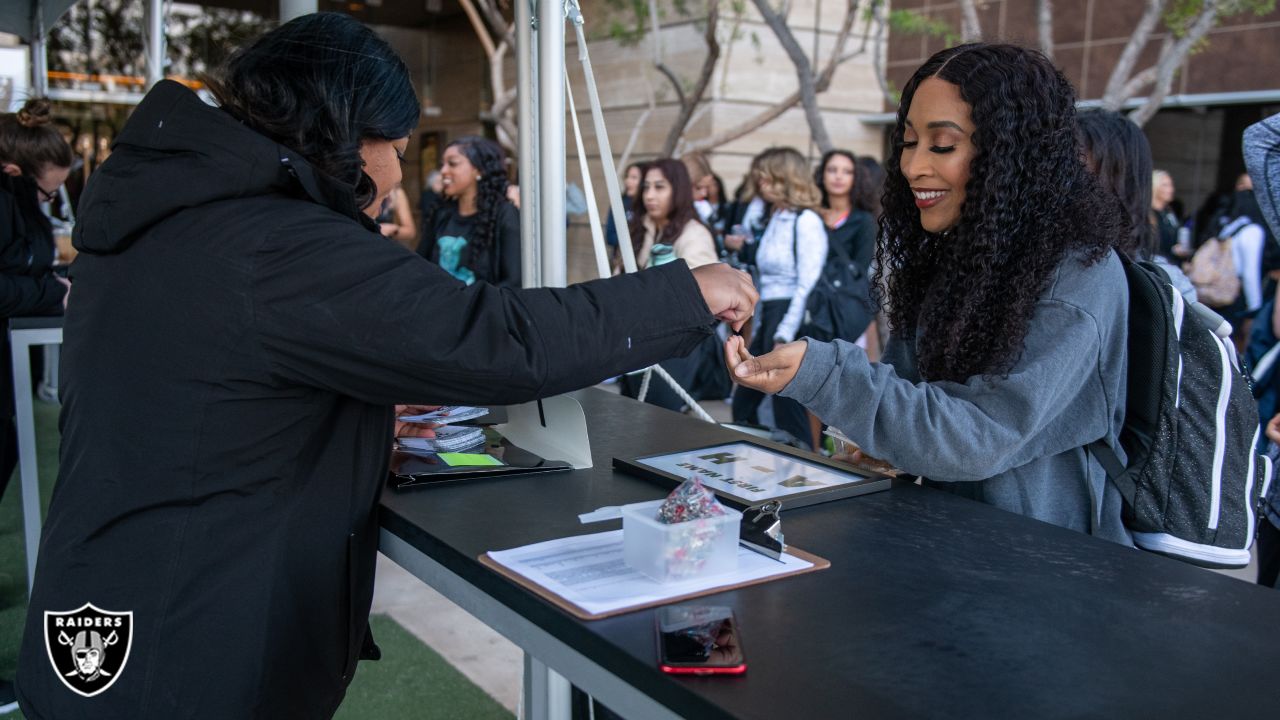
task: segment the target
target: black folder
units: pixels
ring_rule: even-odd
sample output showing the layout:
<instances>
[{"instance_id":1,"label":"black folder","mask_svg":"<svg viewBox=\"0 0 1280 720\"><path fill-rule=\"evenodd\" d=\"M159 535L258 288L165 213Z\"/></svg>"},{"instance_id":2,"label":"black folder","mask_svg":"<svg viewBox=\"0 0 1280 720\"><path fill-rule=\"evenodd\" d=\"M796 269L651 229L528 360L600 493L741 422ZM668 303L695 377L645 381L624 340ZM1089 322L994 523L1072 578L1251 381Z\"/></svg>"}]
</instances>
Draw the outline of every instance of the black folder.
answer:
<instances>
[{"instance_id":1,"label":"black folder","mask_svg":"<svg viewBox=\"0 0 1280 720\"><path fill-rule=\"evenodd\" d=\"M567 471L573 469L570 464L561 460L547 459L514 444L493 427L484 427L485 442L456 452L463 454L486 454L500 461L501 465L484 464L480 465L449 464L436 453L424 450L397 447L392 451L389 475L389 482L394 489L416 488L463 480L525 474Z\"/></svg>"}]
</instances>

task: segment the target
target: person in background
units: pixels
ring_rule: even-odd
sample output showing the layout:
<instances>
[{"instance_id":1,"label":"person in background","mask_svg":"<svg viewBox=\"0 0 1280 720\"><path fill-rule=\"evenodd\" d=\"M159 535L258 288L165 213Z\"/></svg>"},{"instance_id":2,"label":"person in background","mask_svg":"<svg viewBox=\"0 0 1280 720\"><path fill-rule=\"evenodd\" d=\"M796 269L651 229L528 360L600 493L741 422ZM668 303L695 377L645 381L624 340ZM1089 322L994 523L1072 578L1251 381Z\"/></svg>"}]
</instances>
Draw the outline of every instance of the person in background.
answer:
<instances>
[{"instance_id":1,"label":"person in background","mask_svg":"<svg viewBox=\"0 0 1280 720\"><path fill-rule=\"evenodd\" d=\"M402 178L401 158L422 114L408 67L384 39L344 13L316 13L288 21L239 50L207 80L217 108L177 82L162 80L142 99L119 134L112 157L94 173L82 199L76 233L75 300L69 304L63 350L62 462L43 532L15 682L27 718L321 719L334 717L361 659L379 654L368 629L378 543L378 509L395 436L429 437L434 429L397 420L426 404L524 404L691 351L708 336L717 317L740 326L752 312L755 294L746 275L718 263L690 270L683 262L564 288L514 289L477 282L468 285L380 234L372 218ZM87 604L133 615L127 663L104 692L87 698L68 688L45 643L45 613L74 611ZM470 507L473 522L485 523L484 508Z\"/></svg>"},{"instance_id":2,"label":"person in background","mask_svg":"<svg viewBox=\"0 0 1280 720\"><path fill-rule=\"evenodd\" d=\"M874 258L876 237L878 229L876 219L872 212L856 205L861 196L856 180L857 172L856 158L850 151L836 149L824 154L815 173L815 182L822 195L821 213L827 230L830 243L839 243L848 257L853 260L864 273L868 272ZM851 341L857 338L842 338Z\"/></svg>"},{"instance_id":3,"label":"person in background","mask_svg":"<svg viewBox=\"0 0 1280 720\"><path fill-rule=\"evenodd\" d=\"M629 228L634 216L633 209L642 179L641 168L643 163L632 163L627 166L623 178L622 203L626 217L626 222ZM606 243L614 256L611 260L616 263L618 262L617 251L619 241L617 227L612 209L610 209L607 217L606 228Z\"/></svg>"},{"instance_id":4,"label":"person in background","mask_svg":"<svg viewBox=\"0 0 1280 720\"><path fill-rule=\"evenodd\" d=\"M1247 188L1235 190L1223 227L1219 231L1220 237L1231 238L1231 249L1237 272L1240 276L1242 304L1236 303L1234 317L1226 317L1237 326L1236 338L1247 337L1252 319L1265 300L1263 293L1264 257L1267 246L1275 242L1262 215L1259 204L1251 185Z\"/></svg>"},{"instance_id":5,"label":"person in background","mask_svg":"<svg viewBox=\"0 0 1280 720\"><path fill-rule=\"evenodd\" d=\"M380 231L383 236L394 240L411 250L415 249L417 244L417 230L409 204L408 197L402 187L397 187L388 197L381 212L375 220L379 225Z\"/></svg>"},{"instance_id":6,"label":"person in background","mask_svg":"<svg viewBox=\"0 0 1280 720\"><path fill-rule=\"evenodd\" d=\"M821 202L821 193L813 180L812 172L804 156L793 148L776 148L762 157L756 182L761 198L773 209L759 242L743 241L737 236L726 236L726 248L743 254L745 260L757 268L762 302L760 324L753 337L751 347L754 354L768 353L776 346L793 341L802 322L809 293L818 280L828 254L827 231L817 210ZM814 439L805 409L793 399L775 396L772 400L774 427L790 434L803 446L812 447ZM732 410L734 422L759 423L758 408L766 395L753 387L738 387L733 394Z\"/></svg>"},{"instance_id":7,"label":"person in background","mask_svg":"<svg viewBox=\"0 0 1280 720\"><path fill-rule=\"evenodd\" d=\"M884 167L872 157L863 155L856 159L856 175L854 191L854 207L870 213L876 222L877 236L879 232L879 223L882 212L882 197L886 175ZM876 320L866 333L868 357L874 362L879 360L889 333L887 319L882 308L876 311ZM873 258L871 269L874 278L875 263ZM873 289L873 299L876 297Z\"/></svg>"},{"instance_id":8,"label":"person in background","mask_svg":"<svg viewBox=\"0 0 1280 720\"><path fill-rule=\"evenodd\" d=\"M1119 112L1100 109L1082 111L1078 118L1079 130L1089 169L1105 188L1114 194L1126 211L1130 232L1126 241L1117 245L1117 250L1134 260L1151 261L1159 267L1182 295L1192 301L1197 299L1195 287L1182 271L1157 252L1158 247L1156 217L1151 211L1158 173L1152 171L1152 159L1149 141L1138 126Z\"/></svg>"},{"instance_id":9,"label":"person in background","mask_svg":"<svg viewBox=\"0 0 1280 720\"><path fill-rule=\"evenodd\" d=\"M1280 113L1248 127L1243 136L1244 159L1249 170L1250 184L1260 213L1273 234L1280 234ZM1264 508L1259 521L1257 544L1258 584L1280 589L1280 484L1274 476L1264 499ZM1271 417L1266 425L1265 434L1270 444L1268 454L1273 461L1280 460L1280 413ZM1280 286L1278 286L1272 316L1260 320L1263 324L1269 321L1274 337L1280 338L1280 316L1274 312L1274 307L1280 307Z\"/></svg>"},{"instance_id":10,"label":"person in background","mask_svg":"<svg viewBox=\"0 0 1280 720\"><path fill-rule=\"evenodd\" d=\"M716 239L718 251L722 246L722 238L726 228L726 222L731 204L727 200L723 181L718 175L712 174L710 182L703 180L706 187L706 200L711 208L710 214L704 220Z\"/></svg>"},{"instance_id":11,"label":"person in background","mask_svg":"<svg viewBox=\"0 0 1280 720\"><path fill-rule=\"evenodd\" d=\"M424 220L424 233L417 252L468 285L478 281L505 287L520 288L522 267L519 212L507 197L508 184L504 151L495 141L475 136L465 136L450 143L443 152L442 181L444 198L430 218Z\"/></svg>"},{"instance_id":12,"label":"person in background","mask_svg":"<svg viewBox=\"0 0 1280 720\"><path fill-rule=\"evenodd\" d=\"M684 259L691 269L717 261L714 240L694 207L691 183L683 164L673 159L658 159L641 167L643 178L638 195L644 212L636 214L629 227L638 268L651 267L676 259Z\"/></svg>"},{"instance_id":13,"label":"person in background","mask_svg":"<svg viewBox=\"0 0 1280 720\"><path fill-rule=\"evenodd\" d=\"M58 128L52 124L52 105L46 98L32 98L16 113L0 114L0 317L6 319L26 316L59 314L65 309L70 287L69 281L54 272L57 250L53 223L44 208L57 207L62 203L60 192L74 161L71 149ZM9 351L6 332L0 346L0 368L9 382L0 382L0 492L1 496L18 461Z\"/></svg>"},{"instance_id":14,"label":"person in background","mask_svg":"<svg viewBox=\"0 0 1280 720\"><path fill-rule=\"evenodd\" d=\"M849 258L865 276L869 276L874 255L878 227L876 218L871 212L856 205L861 193L857 182L858 168L855 155L848 150L834 149L824 154L815 170L814 180L823 197L820 212L827 230L829 247L828 260L841 257ZM878 358L878 344L875 340L875 322L873 317L871 322L858 337L842 337L838 339L857 343L868 352L869 357ZM814 414L809 413L811 433L816 444L822 430L822 424ZM870 305L871 297L865 297L866 302ZM829 341L837 338L823 337Z\"/></svg>"},{"instance_id":15,"label":"person in background","mask_svg":"<svg viewBox=\"0 0 1280 720\"><path fill-rule=\"evenodd\" d=\"M884 168L878 161L871 157L866 155L856 158L856 176L854 192L854 207L869 213L878 221L882 212L882 196L886 175Z\"/></svg>"},{"instance_id":16,"label":"person in background","mask_svg":"<svg viewBox=\"0 0 1280 720\"><path fill-rule=\"evenodd\" d=\"M905 85L892 135L876 274L890 270L885 301L893 329L881 362L872 364L854 343L803 341L781 345L765 356L752 357L739 338L730 338L724 351L737 383L799 400L859 445L858 457L879 458L935 487L1033 518L1130 546L1133 540L1122 523L1122 497L1087 446L1100 439L1117 448L1125 408L1129 294L1121 261L1114 248L1130 238L1126 215L1086 167L1077 132L1075 95L1065 76L1041 53L1011 45L972 43L943 50L926 61Z\"/></svg>"},{"instance_id":17,"label":"person in background","mask_svg":"<svg viewBox=\"0 0 1280 720\"><path fill-rule=\"evenodd\" d=\"M432 169L427 176L419 202L420 217L423 222L430 218L437 204L443 200L443 188L442 175L439 169Z\"/></svg>"},{"instance_id":18,"label":"person in background","mask_svg":"<svg viewBox=\"0 0 1280 720\"><path fill-rule=\"evenodd\" d=\"M58 128L52 124L51 102L44 98L30 98L17 113L0 114L0 315L6 320L17 317L61 314L69 297L70 283L53 272L56 250L53 225L40 205L59 203L59 191L70 172L73 161L72 151ZM0 420L0 497L4 492L18 463L18 451L11 364L8 333L4 331L0 346ZM12 683L0 680L0 712L9 712L17 707Z\"/></svg>"},{"instance_id":19,"label":"person in background","mask_svg":"<svg viewBox=\"0 0 1280 720\"><path fill-rule=\"evenodd\" d=\"M1178 233L1181 223L1172 206L1175 193L1174 183L1169 173L1163 170L1155 169L1152 174L1151 183L1152 187L1151 208L1152 222L1156 232L1156 241L1155 254L1172 263L1182 256L1178 249ZM1148 156L1150 155L1148 143Z\"/></svg>"},{"instance_id":20,"label":"person in background","mask_svg":"<svg viewBox=\"0 0 1280 720\"><path fill-rule=\"evenodd\" d=\"M638 197L644 211L636 213L630 228L638 268L653 267L677 260L683 260L691 269L717 262L715 244L710 232L698 217L694 208L691 184L684 165L674 159L659 159L641 166L643 179ZM692 392L701 367L705 363L723 367L719 359L719 339L711 335L689 356L664 361L660 364L684 390ZM653 377L645 398L646 402L677 411L681 410L685 403L664 380ZM638 374L623 377L622 390L629 397L637 397L642 379Z\"/></svg>"},{"instance_id":21,"label":"person in background","mask_svg":"<svg viewBox=\"0 0 1280 720\"><path fill-rule=\"evenodd\" d=\"M705 223L709 224L715 209L707 198L715 181L715 177L707 157L702 153L696 152L682 156L680 160L686 167L692 185L694 204L700 219Z\"/></svg>"}]
</instances>

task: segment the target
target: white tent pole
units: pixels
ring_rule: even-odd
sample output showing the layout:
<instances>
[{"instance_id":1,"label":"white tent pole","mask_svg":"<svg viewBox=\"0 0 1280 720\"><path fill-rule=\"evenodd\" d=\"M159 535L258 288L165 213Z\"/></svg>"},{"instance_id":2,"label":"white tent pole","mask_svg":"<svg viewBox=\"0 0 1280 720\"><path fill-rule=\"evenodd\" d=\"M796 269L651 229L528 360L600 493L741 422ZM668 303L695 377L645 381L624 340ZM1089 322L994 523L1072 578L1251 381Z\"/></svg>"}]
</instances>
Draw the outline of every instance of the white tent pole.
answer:
<instances>
[{"instance_id":1,"label":"white tent pole","mask_svg":"<svg viewBox=\"0 0 1280 720\"><path fill-rule=\"evenodd\" d=\"M611 272L608 256L607 246L596 200L585 148L567 68L564 78L569 115L573 129L583 182L592 239L597 266L597 275L601 278L609 277Z\"/></svg>"},{"instance_id":2,"label":"white tent pole","mask_svg":"<svg viewBox=\"0 0 1280 720\"><path fill-rule=\"evenodd\" d=\"M146 16L147 29L146 58L147 87L150 88L164 78L164 64L166 53L166 37L164 23L165 16L164 7L164 0L148 0Z\"/></svg>"},{"instance_id":3,"label":"white tent pole","mask_svg":"<svg viewBox=\"0 0 1280 720\"><path fill-rule=\"evenodd\" d=\"M522 283L524 287L541 287L541 264L538 242L540 223L540 209L538 186L537 97L538 89L536 25L532 10L533 0L517 0L515 4L515 20L517 29L516 52L517 73L519 181L521 200L521 214Z\"/></svg>"},{"instance_id":4,"label":"white tent pole","mask_svg":"<svg viewBox=\"0 0 1280 720\"><path fill-rule=\"evenodd\" d=\"M582 16L575 0L569 0L571 17L573 21L579 47L579 59L583 67L588 97L592 111L592 115L610 206L614 216L624 272L633 272L637 270L634 252L625 210L622 203L617 174L606 129L585 35Z\"/></svg>"},{"instance_id":5,"label":"white tent pole","mask_svg":"<svg viewBox=\"0 0 1280 720\"><path fill-rule=\"evenodd\" d=\"M567 283L566 235L567 226L566 203L565 101L563 84L557 80L565 69L564 27L565 23L564 7L561 0L538 0L538 86L539 146L538 171L541 261L543 286L564 287Z\"/></svg>"},{"instance_id":6,"label":"white tent pole","mask_svg":"<svg viewBox=\"0 0 1280 720\"><path fill-rule=\"evenodd\" d=\"M48 84L47 41L45 35L43 1L35 0L32 4L32 23L30 43L30 97L45 97L48 93ZM15 107L21 105L15 99Z\"/></svg>"}]
</instances>

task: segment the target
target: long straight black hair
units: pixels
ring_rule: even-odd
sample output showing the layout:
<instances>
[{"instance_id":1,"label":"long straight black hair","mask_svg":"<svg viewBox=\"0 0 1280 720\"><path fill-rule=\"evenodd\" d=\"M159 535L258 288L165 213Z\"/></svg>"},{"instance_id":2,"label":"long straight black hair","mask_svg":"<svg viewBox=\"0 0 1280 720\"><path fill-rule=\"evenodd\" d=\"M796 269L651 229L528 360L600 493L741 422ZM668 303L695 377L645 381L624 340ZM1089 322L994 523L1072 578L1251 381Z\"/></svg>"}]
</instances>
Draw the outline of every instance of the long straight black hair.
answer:
<instances>
[{"instance_id":1,"label":"long straight black hair","mask_svg":"<svg viewBox=\"0 0 1280 720\"><path fill-rule=\"evenodd\" d=\"M360 149L362 141L371 139L392 140L408 136L417 125L421 110L405 63L384 39L351 17L336 13L319 13L299 17L269 32L230 57L224 66L204 79L223 109L251 128L300 154L315 168L353 189L357 207L368 208L378 193L372 180L363 170Z\"/></svg>"},{"instance_id":2,"label":"long straight black hair","mask_svg":"<svg viewBox=\"0 0 1280 720\"><path fill-rule=\"evenodd\" d=\"M1117 111L1094 109L1080 113L1078 119L1080 135L1089 168L1105 187L1115 194L1125 208L1130 224L1127 241L1117 244L1117 249L1136 259L1149 259L1156 253L1156 236L1151 222L1153 183L1153 163L1149 141L1137 125Z\"/></svg>"}]
</instances>

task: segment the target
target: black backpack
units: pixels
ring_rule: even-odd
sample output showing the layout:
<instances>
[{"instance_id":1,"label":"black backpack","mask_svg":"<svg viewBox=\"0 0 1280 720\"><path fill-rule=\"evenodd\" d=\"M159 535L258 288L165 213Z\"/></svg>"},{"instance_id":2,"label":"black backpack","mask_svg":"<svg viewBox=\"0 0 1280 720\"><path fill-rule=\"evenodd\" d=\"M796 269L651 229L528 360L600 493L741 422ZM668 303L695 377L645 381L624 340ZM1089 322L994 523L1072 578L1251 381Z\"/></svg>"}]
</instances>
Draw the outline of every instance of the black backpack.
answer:
<instances>
[{"instance_id":1,"label":"black backpack","mask_svg":"<svg viewBox=\"0 0 1280 720\"><path fill-rule=\"evenodd\" d=\"M820 276L807 298L804 320L796 337L808 336L821 341L840 339L853 342L865 332L874 316L875 309L870 297L870 281L863 269L849 257L841 242L829 242L828 256ZM793 250L795 245L795 231L793 225Z\"/></svg>"},{"instance_id":2,"label":"black backpack","mask_svg":"<svg viewBox=\"0 0 1280 720\"><path fill-rule=\"evenodd\" d=\"M1138 547L1206 567L1247 567L1261 500L1273 473L1270 459L1258 452L1261 428L1252 392L1230 340L1230 325L1206 306L1184 299L1155 264L1131 261L1121 256L1129 288L1128 385L1126 411L1120 442L1128 458L1127 467L1102 440L1089 447L1124 497L1123 518Z\"/></svg>"}]
</instances>

